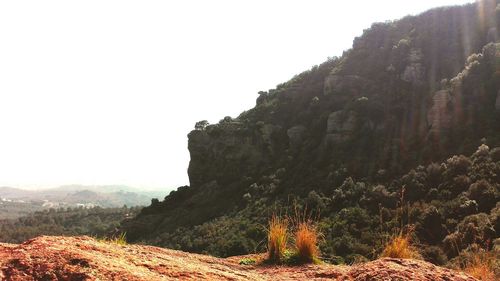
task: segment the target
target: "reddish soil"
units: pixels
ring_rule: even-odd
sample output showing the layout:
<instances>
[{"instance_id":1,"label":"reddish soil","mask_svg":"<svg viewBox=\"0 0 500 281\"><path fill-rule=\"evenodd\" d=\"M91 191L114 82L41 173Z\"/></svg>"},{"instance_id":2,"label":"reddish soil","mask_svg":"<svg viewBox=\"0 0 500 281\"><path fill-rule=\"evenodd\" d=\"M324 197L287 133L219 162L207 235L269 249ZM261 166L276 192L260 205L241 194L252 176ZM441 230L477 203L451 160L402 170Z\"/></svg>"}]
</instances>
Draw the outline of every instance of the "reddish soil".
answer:
<instances>
[{"instance_id":1,"label":"reddish soil","mask_svg":"<svg viewBox=\"0 0 500 281\"><path fill-rule=\"evenodd\" d=\"M119 245L109 242L101 242L89 237L73 237L41 236L18 245L0 243L0 280L10 281L27 280L68 280L72 281L91 280L220 280L375 280L413 280L446 281L477 280L462 273L435 266L423 261L395 259L382 259L352 266L337 266L325 264L287 267L288 266L239 265L239 261L244 257L235 257L224 259L149 246L135 245Z\"/></svg>"}]
</instances>

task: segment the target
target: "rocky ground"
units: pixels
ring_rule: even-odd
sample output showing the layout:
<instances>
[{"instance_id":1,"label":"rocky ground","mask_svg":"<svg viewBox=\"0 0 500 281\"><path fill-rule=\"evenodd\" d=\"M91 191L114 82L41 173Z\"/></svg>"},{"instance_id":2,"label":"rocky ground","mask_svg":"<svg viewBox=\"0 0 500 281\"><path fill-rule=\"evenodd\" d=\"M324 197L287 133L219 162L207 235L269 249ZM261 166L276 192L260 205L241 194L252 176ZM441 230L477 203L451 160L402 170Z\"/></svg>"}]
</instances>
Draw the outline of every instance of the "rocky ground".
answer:
<instances>
[{"instance_id":1,"label":"rocky ground","mask_svg":"<svg viewBox=\"0 0 500 281\"><path fill-rule=\"evenodd\" d=\"M89 237L71 237L41 236L18 245L0 243L0 280L12 281L23 280L68 280L72 281L85 280L248 280L408 280L476 280L463 273L435 266L424 261L393 259L382 259L352 266L337 266L325 264L288 267L284 266L240 265L239 261L244 257L235 257L224 259L149 246L135 245L119 245L115 243L98 241Z\"/></svg>"}]
</instances>

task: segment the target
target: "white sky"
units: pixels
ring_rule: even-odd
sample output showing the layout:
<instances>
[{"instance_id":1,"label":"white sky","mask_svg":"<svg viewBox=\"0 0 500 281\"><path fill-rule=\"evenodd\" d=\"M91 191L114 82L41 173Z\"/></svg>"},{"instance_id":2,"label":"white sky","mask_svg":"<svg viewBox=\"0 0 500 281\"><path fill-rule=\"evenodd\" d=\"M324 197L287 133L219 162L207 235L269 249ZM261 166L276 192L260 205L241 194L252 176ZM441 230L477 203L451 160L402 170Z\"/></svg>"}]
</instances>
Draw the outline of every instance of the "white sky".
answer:
<instances>
[{"instance_id":1,"label":"white sky","mask_svg":"<svg viewBox=\"0 0 500 281\"><path fill-rule=\"evenodd\" d=\"M404 1L398 0L359 1L202 1L110 1L102 0L68 1L30 1L0 1L0 185L27 187L46 187L67 184L124 184L139 187L172 189L188 183L187 170L189 159L186 136L196 121L206 119L213 124L226 116L236 116L242 111L253 107L259 90L267 90L331 56L341 55L342 51L351 47L353 38L374 22L400 18L408 14L415 14L437 6L466 3L473 1L455 0Z\"/></svg>"}]
</instances>

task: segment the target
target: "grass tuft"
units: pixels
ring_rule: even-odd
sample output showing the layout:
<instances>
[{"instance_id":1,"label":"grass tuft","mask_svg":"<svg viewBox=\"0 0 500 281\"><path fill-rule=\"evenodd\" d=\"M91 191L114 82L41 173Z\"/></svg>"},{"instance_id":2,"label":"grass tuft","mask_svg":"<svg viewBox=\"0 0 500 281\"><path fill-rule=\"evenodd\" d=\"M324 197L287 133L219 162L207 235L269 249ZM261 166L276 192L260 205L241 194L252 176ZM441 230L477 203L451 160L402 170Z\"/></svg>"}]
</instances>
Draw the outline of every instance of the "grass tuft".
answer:
<instances>
[{"instance_id":1,"label":"grass tuft","mask_svg":"<svg viewBox=\"0 0 500 281\"><path fill-rule=\"evenodd\" d=\"M253 258L244 258L239 261L240 266L241 265L253 265L257 263L257 260Z\"/></svg>"},{"instance_id":2,"label":"grass tuft","mask_svg":"<svg viewBox=\"0 0 500 281\"><path fill-rule=\"evenodd\" d=\"M318 234L317 228L314 226L310 220L309 220L299 222L296 230L295 237L295 243L296 253L300 261L304 263L315 263L319 261Z\"/></svg>"},{"instance_id":3,"label":"grass tuft","mask_svg":"<svg viewBox=\"0 0 500 281\"><path fill-rule=\"evenodd\" d=\"M497 263L498 256L491 252L483 251L476 251L470 256L466 262L463 270L468 274L474 277L479 280L486 281L493 281L497 280L495 274L495 270Z\"/></svg>"},{"instance_id":4,"label":"grass tuft","mask_svg":"<svg viewBox=\"0 0 500 281\"><path fill-rule=\"evenodd\" d=\"M97 238L95 239L100 242L111 243L119 245L127 245L126 234L124 231L123 233L111 237Z\"/></svg>"},{"instance_id":5,"label":"grass tuft","mask_svg":"<svg viewBox=\"0 0 500 281\"><path fill-rule=\"evenodd\" d=\"M421 259L421 256L418 251L416 247L411 244L411 240L409 235L404 235L401 233L396 235L389 240L386 244L382 252L381 257L397 258L408 259Z\"/></svg>"},{"instance_id":6,"label":"grass tuft","mask_svg":"<svg viewBox=\"0 0 500 281\"><path fill-rule=\"evenodd\" d=\"M269 222L269 226L267 230L268 234L268 261L275 263L281 263L284 261L287 244L288 234L288 219L280 217L274 214Z\"/></svg>"}]
</instances>

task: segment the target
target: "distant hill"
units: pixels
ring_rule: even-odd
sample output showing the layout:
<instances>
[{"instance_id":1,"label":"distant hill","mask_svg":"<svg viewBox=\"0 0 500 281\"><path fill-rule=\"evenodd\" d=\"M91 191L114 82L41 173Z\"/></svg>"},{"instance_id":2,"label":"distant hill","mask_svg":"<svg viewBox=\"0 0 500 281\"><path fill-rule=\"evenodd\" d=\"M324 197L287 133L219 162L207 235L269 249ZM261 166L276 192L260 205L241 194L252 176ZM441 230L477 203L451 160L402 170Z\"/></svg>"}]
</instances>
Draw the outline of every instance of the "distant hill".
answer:
<instances>
[{"instance_id":1,"label":"distant hill","mask_svg":"<svg viewBox=\"0 0 500 281\"><path fill-rule=\"evenodd\" d=\"M162 198L166 195L160 191L143 191L131 187L121 186L96 186L71 185L54 188L35 190L29 190L20 188L4 187L0 187L0 219L5 218L13 218L25 215L31 212L52 208L67 207L75 207L79 206L90 207L96 206L114 208L112 207L133 206L145 206L150 204L152 198Z\"/></svg>"}]
</instances>

